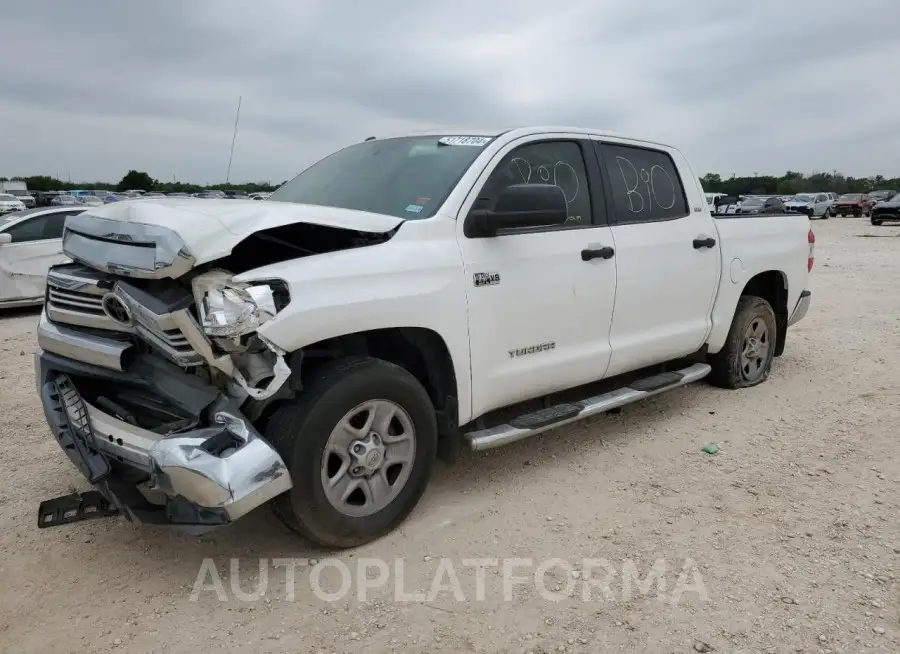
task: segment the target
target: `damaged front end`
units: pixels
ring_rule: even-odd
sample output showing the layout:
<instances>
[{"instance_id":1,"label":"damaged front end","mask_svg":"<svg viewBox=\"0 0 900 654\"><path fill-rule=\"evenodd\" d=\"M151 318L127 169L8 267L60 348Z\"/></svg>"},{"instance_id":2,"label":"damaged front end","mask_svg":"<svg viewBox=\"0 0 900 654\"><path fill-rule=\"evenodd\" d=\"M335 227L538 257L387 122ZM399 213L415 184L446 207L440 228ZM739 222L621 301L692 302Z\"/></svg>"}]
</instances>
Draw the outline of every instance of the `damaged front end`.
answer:
<instances>
[{"instance_id":1,"label":"damaged front end","mask_svg":"<svg viewBox=\"0 0 900 654\"><path fill-rule=\"evenodd\" d=\"M288 286L278 279L239 283L228 270L191 268L194 260L177 235L164 227L120 223L82 215L69 220L64 238L65 251L76 263L53 267L48 273L45 305L38 328L39 349L35 361L36 380L47 420L61 447L89 481L132 520L208 528L229 523L293 486L283 459L254 426L272 402L292 396L288 355L256 332L290 302Z\"/></svg>"}]
</instances>

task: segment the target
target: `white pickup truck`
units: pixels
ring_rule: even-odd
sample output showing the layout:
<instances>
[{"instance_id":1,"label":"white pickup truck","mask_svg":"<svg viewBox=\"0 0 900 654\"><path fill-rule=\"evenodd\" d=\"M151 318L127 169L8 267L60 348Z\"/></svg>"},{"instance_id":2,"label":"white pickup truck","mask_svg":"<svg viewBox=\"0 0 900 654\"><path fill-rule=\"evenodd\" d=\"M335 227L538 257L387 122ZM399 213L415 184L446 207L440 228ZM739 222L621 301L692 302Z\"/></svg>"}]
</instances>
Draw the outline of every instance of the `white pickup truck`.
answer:
<instances>
[{"instance_id":1,"label":"white pickup truck","mask_svg":"<svg viewBox=\"0 0 900 654\"><path fill-rule=\"evenodd\" d=\"M227 524L266 502L294 530L324 547L352 547L375 539L399 525L420 500L436 458L453 461L461 442L476 450L500 446L706 378L717 386L735 389L762 383L784 348L788 326L805 317L815 238L806 215L712 216L697 176L677 148L583 129L521 128L495 133L439 133L370 140L349 146L312 165L264 201L161 198L96 206L66 221L64 251L75 262L51 268L35 363L37 383L49 425L66 454L111 505L130 519L204 529ZM41 519L54 521L52 503Z\"/></svg>"}]
</instances>

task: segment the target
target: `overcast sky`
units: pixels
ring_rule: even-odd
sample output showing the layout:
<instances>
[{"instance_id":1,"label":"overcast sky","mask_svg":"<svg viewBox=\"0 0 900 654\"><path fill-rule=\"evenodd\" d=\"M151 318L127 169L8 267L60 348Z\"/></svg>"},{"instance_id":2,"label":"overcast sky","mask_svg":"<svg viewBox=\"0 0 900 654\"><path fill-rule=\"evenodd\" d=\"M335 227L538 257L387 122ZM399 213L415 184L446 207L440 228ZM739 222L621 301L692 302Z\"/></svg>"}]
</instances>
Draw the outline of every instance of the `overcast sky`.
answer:
<instances>
[{"instance_id":1,"label":"overcast sky","mask_svg":"<svg viewBox=\"0 0 900 654\"><path fill-rule=\"evenodd\" d=\"M205 183L224 182L238 96L243 96L231 181L282 181L332 150L367 137L446 125L490 127L542 124L594 127L673 143L685 152L700 174L839 170L849 174L900 176L900 0L758 0L736 3L711 0L285 0L278 2L239 0L26 0L1 0L3 64L0 68L0 176L48 174L79 181L118 180L131 167L160 178Z\"/></svg>"}]
</instances>

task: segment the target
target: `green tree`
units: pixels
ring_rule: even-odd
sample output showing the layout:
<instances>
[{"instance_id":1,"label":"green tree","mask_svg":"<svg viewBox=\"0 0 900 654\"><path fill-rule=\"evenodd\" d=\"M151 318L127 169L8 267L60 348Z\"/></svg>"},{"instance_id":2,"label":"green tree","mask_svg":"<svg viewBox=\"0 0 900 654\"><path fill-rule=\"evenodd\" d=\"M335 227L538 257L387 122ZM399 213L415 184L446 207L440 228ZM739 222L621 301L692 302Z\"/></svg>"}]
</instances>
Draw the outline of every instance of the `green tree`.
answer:
<instances>
[{"instance_id":1,"label":"green tree","mask_svg":"<svg viewBox=\"0 0 900 654\"><path fill-rule=\"evenodd\" d=\"M155 181L148 173L139 171L132 169L124 176L117 186L117 190L121 191L132 190L139 190L148 191L153 190L156 185Z\"/></svg>"}]
</instances>

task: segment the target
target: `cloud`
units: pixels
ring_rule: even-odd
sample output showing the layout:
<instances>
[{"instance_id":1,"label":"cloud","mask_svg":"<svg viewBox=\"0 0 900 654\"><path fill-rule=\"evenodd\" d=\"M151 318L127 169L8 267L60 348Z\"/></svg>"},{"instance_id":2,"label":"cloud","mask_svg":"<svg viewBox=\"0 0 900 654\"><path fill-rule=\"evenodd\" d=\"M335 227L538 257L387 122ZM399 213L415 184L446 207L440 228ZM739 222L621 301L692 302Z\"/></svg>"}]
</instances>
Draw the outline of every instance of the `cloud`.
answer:
<instances>
[{"instance_id":1,"label":"cloud","mask_svg":"<svg viewBox=\"0 0 900 654\"><path fill-rule=\"evenodd\" d=\"M281 2L222 0L159 0L142 4L108 0L54 1L30 0L4 15L5 64L0 71L0 175L49 174L81 180L117 180L130 168L144 169L159 178L210 183L224 181L238 96L243 98L231 179L280 182L335 149L369 136L451 125L506 127L531 123L588 126L669 142L683 149L699 172L736 173L839 170L852 175L900 175L900 123L895 116L900 94L893 72L900 57L900 4L895 0L857 0L852 3L759 0L736 7L713 0L619 2L526 0L453 0L340 3L312 0Z\"/></svg>"}]
</instances>

